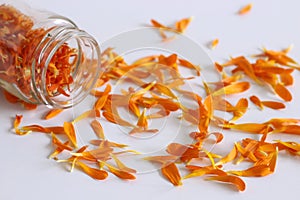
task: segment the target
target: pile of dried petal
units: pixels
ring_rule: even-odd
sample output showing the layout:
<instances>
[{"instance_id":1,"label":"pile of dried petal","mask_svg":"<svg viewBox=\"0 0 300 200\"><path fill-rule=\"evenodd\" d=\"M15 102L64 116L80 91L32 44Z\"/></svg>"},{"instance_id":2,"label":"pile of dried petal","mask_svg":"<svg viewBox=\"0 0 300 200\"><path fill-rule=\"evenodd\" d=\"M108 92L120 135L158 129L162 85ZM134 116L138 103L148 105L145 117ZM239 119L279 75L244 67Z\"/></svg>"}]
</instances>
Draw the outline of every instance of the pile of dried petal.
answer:
<instances>
[{"instance_id":1,"label":"pile of dried petal","mask_svg":"<svg viewBox=\"0 0 300 200\"><path fill-rule=\"evenodd\" d=\"M32 125L20 127L22 116L17 116L14 124L15 132L20 135L28 134L33 131L51 134L54 151L50 156L61 162L69 163L72 169L76 167L95 179L103 180L108 176L107 170L122 179L134 179L134 170L124 165L117 156L124 153L138 153L132 150L128 150L126 145L106 140L101 120L105 120L128 128L128 134L154 134L160 130L155 127L149 127L148 120L166 117L181 110L178 120L183 120L188 124L195 127L195 131L188 133L183 133L194 139L192 143L188 144L171 143L167 147L165 155L160 155L143 158L161 165L161 171L165 178L176 186L182 185L182 181L189 178L204 176L206 180L233 184L240 191L244 191L246 186L241 177L256 177L265 176L275 172L278 152L283 150L295 156L300 155L300 144L289 141L266 141L268 135L278 133L296 135L300 134L300 119L292 119L274 118L262 123L234 123L243 116L249 108L248 99L244 97L238 99L235 105L224 97L231 96L238 97L253 85L269 86L275 95L286 101L292 101L292 96L287 88L293 84L292 71L300 68L294 60L287 56L287 51L274 51L264 49L262 53L256 56L256 61L252 63L244 56L233 58L221 65L216 63L215 67L222 77L218 82L202 83L206 95L200 95L200 91L188 91L181 88L184 84L197 76L183 77L180 73L180 67L191 69L199 77L201 73L200 67L186 60L180 58L175 54L167 55L153 55L141 58L130 64L111 49L106 49L102 54L102 65L107 66L107 71L99 78L96 88L90 93L98 98L92 108L80 115L71 122L64 122L63 126L53 127L45 127L38 125ZM227 155L221 156L205 148L205 144L213 139L216 146L223 141L223 133L212 131L213 126L261 135L260 140L247 138L235 143L233 148ZM95 133L97 139L90 141L92 147L85 146L78 149L74 124L83 119L91 119L91 128ZM274 109L284 109L284 103L271 100L261 100L254 95L248 98L259 108L268 107ZM129 82L142 89L122 88L120 93L112 93L112 85L117 81ZM225 170L225 164L236 164L246 162L253 164L250 168L238 170ZM135 117L135 122L128 121L118 113L120 108L128 109L131 115ZM178 95L182 95L194 102L197 106L189 107L178 100ZM231 113L231 119L227 119L217 116L215 111ZM58 109L49 112L45 118L50 118L59 113ZM159 108L158 112L147 114L152 107ZM65 159L59 159L63 152L67 152L69 157ZM155 26L160 28L165 27L155 22ZM229 74L228 67L235 66ZM179 170L178 165L183 166L184 170ZM188 175L181 176L184 171ZM60 138L65 138L63 142ZM114 165L110 162L114 160ZM97 89L101 87L105 89Z\"/></svg>"},{"instance_id":2,"label":"pile of dried petal","mask_svg":"<svg viewBox=\"0 0 300 200\"><path fill-rule=\"evenodd\" d=\"M33 54L34 51L39 52L44 49L36 49L36 48L40 42L49 31L41 28L35 28L34 20L20 12L20 11L11 6L3 4L4 5L0 5L0 79L9 84L13 84L26 96L31 97L31 68L34 55L40 55L37 53ZM69 97L69 85L73 83L73 79L71 73L77 60L77 50L69 47L66 43L59 47L52 57L47 69L45 81L46 83L46 89L49 96L55 96L61 94ZM14 103L20 102L27 109L35 109L38 105L30 104L14 96L5 90L4 95L9 102ZM41 63L36 66L36 71L35 80L37 85L41 80L41 72L45 65L45 61L41 61ZM55 46L59 41L56 41L51 45ZM45 42L50 39L47 38ZM73 62L69 63L71 59Z\"/></svg>"}]
</instances>

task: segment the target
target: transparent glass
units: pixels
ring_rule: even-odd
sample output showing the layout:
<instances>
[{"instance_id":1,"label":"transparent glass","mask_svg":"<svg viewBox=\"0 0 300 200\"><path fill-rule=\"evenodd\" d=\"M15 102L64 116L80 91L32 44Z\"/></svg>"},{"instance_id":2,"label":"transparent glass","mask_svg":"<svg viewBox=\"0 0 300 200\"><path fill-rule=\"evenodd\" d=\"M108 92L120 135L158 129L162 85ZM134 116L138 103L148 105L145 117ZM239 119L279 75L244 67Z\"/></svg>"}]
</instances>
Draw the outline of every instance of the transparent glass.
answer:
<instances>
[{"instance_id":1,"label":"transparent glass","mask_svg":"<svg viewBox=\"0 0 300 200\"><path fill-rule=\"evenodd\" d=\"M84 31L79 29L72 21L62 16L46 11L35 10L22 2L16 1L4 1L0 0L0 86L8 92L21 100L31 104L44 104L51 107L62 108L68 108L82 101L88 94L97 80L101 71L100 60L100 51L99 46L94 38Z\"/></svg>"}]
</instances>

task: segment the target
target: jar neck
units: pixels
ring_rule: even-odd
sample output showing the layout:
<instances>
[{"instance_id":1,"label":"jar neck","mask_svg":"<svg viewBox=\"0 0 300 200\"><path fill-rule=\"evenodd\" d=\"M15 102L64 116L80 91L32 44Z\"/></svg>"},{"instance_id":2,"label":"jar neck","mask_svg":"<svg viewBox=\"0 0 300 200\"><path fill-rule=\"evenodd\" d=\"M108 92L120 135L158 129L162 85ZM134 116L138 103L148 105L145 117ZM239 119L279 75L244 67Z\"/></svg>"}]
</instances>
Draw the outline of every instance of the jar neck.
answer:
<instances>
[{"instance_id":1,"label":"jar neck","mask_svg":"<svg viewBox=\"0 0 300 200\"><path fill-rule=\"evenodd\" d=\"M47 30L43 37L39 41L32 55L31 68L31 86L32 96L35 102L57 108L69 108L81 102L89 93L96 82L100 72L100 51L97 42L88 34L70 23L66 25L53 27Z\"/></svg>"}]
</instances>

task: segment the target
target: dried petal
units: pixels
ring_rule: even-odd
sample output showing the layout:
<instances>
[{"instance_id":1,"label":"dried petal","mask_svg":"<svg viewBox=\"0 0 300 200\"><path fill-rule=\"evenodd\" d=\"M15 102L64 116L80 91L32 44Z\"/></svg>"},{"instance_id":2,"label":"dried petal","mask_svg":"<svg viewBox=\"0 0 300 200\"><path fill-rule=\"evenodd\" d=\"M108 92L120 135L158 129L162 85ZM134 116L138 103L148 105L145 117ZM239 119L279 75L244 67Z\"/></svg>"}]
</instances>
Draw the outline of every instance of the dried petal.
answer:
<instances>
[{"instance_id":1,"label":"dried petal","mask_svg":"<svg viewBox=\"0 0 300 200\"><path fill-rule=\"evenodd\" d=\"M219 181L221 182L234 184L239 191L244 191L246 188L246 186L244 182L241 178L235 176L227 175L225 176L213 176L206 179L206 180Z\"/></svg>"},{"instance_id":2,"label":"dried petal","mask_svg":"<svg viewBox=\"0 0 300 200\"><path fill-rule=\"evenodd\" d=\"M83 171L88 175L93 178L97 180L103 180L107 178L108 174L106 171L94 168L92 168L88 166L82 162L78 161L76 164L80 167L82 171Z\"/></svg>"},{"instance_id":3,"label":"dried petal","mask_svg":"<svg viewBox=\"0 0 300 200\"><path fill-rule=\"evenodd\" d=\"M56 116L62 112L64 110L62 109L51 109L49 112L48 111L44 117L45 121L46 120L50 119Z\"/></svg>"},{"instance_id":4,"label":"dried petal","mask_svg":"<svg viewBox=\"0 0 300 200\"><path fill-rule=\"evenodd\" d=\"M138 119L137 126L141 127L145 129L149 128L148 127L148 121L146 115L146 109L145 107L142 113Z\"/></svg>"},{"instance_id":5,"label":"dried petal","mask_svg":"<svg viewBox=\"0 0 300 200\"><path fill-rule=\"evenodd\" d=\"M251 102L258 106L261 110L264 108L262 103L261 102L261 101L257 96L253 95L250 97Z\"/></svg>"},{"instance_id":6,"label":"dried petal","mask_svg":"<svg viewBox=\"0 0 300 200\"><path fill-rule=\"evenodd\" d=\"M243 124L227 124L222 127L227 128L229 128L238 130L246 132L254 133L259 134L263 132L261 131L263 131L269 126L265 124L253 123L245 123Z\"/></svg>"},{"instance_id":7,"label":"dried petal","mask_svg":"<svg viewBox=\"0 0 300 200\"><path fill-rule=\"evenodd\" d=\"M185 18L180 20L181 21L176 22L175 26L177 31L181 33L183 33L185 31L189 24L192 20L194 18L190 17L189 18Z\"/></svg>"},{"instance_id":8,"label":"dried petal","mask_svg":"<svg viewBox=\"0 0 300 200\"><path fill-rule=\"evenodd\" d=\"M77 123L77 122L82 120L86 118L91 118L100 117L100 111L96 109L97 110L91 109L93 110L89 110L84 112L75 118L72 122L73 123Z\"/></svg>"},{"instance_id":9,"label":"dried petal","mask_svg":"<svg viewBox=\"0 0 300 200\"><path fill-rule=\"evenodd\" d=\"M219 43L219 39L214 39L211 43L211 49L215 49Z\"/></svg>"},{"instance_id":10,"label":"dried petal","mask_svg":"<svg viewBox=\"0 0 300 200\"><path fill-rule=\"evenodd\" d=\"M102 125L100 123L98 120L94 120L91 122L91 126L93 130L98 137L99 138L104 140L105 138L105 137Z\"/></svg>"},{"instance_id":11,"label":"dried petal","mask_svg":"<svg viewBox=\"0 0 300 200\"><path fill-rule=\"evenodd\" d=\"M248 4L240 9L238 13L239 15L243 15L249 13L252 8L253 4L251 3L249 4Z\"/></svg>"},{"instance_id":12,"label":"dried petal","mask_svg":"<svg viewBox=\"0 0 300 200\"><path fill-rule=\"evenodd\" d=\"M113 166L108 164L109 163L104 163L104 165L108 168L110 172L114 174L116 176L124 180L132 180L136 179L136 177L130 173L126 171L121 171L123 170L117 169L117 168Z\"/></svg>"},{"instance_id":13,"label":"dried petal","mask_svg":"<svg viewBox=\"0 0 300 200\"><path fill-rule=\"evenodd\" d=\"M236 111L235 109L233 113L234 116L231 121L235 121L242 117L246 112L248 108L248 100L245 98L241 98L238 102L235 107Z\"/></svg>"},{"instance_id":14,"label":"dried petal","mask_svg":"<svg viewBox=\"0 0 300 200\"><path fill-rule=\"evenodd\" d=\"M236 146L234 146L232 150L231 150L229 154L228 154L219 161L215 164L217 165L221 165L232 161L237 157L238 152L236 148Z\"/></svg>"},{"instance_id":15,"label":"dried petal","mask_svg":"<svg viewBox=\"0 0 300 200\"><path fill-rule=\"evenodd\" d=\"M174 163L168 163L170 164L166 164L162 166L161 170L162 174L175 186L179 186L182 185L181 178L179 171L177 167Z\"/></svg>"},{"instance_id":16,"label":"dried petal","mask_svg":"<svg viewBox=\"0 0 300 200\"><path fill-rule=\"evenodd\" d=\"M122 162L117 158L118 157L112 154L111 155L112 157L120 170L123 171L130 173L136 173L136 170L133 169L128 167Z\"/></svg>"},{"instance_id":17,"label":"dried petal","mask_svg":"<svg viewBox=\"0 0 300 200\"><path fill-rule=\"evenodd\" d=\"M288 89L281 84L277 84L272 86L276 94L282 98L282 99L286 101L290 101L292 100L292 96Z\"/></svg>"},{"instance_id":18,"label":"dried petal","mask_svg":"<svg viewBox=\"0 0 300 200\"><path fill-rule=\"evenodd\" d=\"M270 101L261 101L262 104L267 107L274 109L284 109L285 107L285 105L284 104L280 102Z\"/></svg>"},{"instance_id":19,"label":"dried petal","mask_svg":"<svg viewBox=\"0 0 300 200\"><path fill-rule=\"evenodd\" d=\"M249 177L259 177L266 176L272 173L273 173L270 169L270 167L266 165L260 165L252 167L251 167L245 170L237 171L228 171L228 173L233 174L240 176Z\"/></svg>"},{"instance_id":20,"label":"dried petal","mask_svg":"<svg viewBox=\"0 0 300 200\"><path fill-rule=\"evenodd\" d=\"M16 130L19 126L23 118L23 115L16 115L15 118L13 126L14 129Z\"/></svg>"},{"instance_id":21,"label":"dried petal","mask_svg":"<svg viewBox=\"0 0 300 200\"><path fill-rule=\"evenodd\" d=\"M70 140L73 145L77 148L77 141L76 136L75 129L73 125L73 123L69 122L64 122L63 129L64 127L64 131L66 135Z\"/></svg>"},{"instance_id":22,"label":"dried petal","mask_svg":"<svg viewBox=\"0 0 300 200\"><path fill-rule=\"evenodd\" d=\"M186 175L183 179L185 179L189 178L202 176L210 174L221 176L225 176L228 174L222 170L216 169L213 168L209 166L210 167L201 167L197 169L192 171L190 174Z\"/></svg>"},{"instance_id":23,"label":"dried petal","mask_svg":"<svg viewBox=\"0 0 300 200\"><path fill-rule=\"evenodd\" d=\"M178 62L179 60L179 65L180 65L187 68L196 70L197 74L197 76L200 76L200 72L201 68L198 66L193 64L187 60L183 59L180 59L179 57Z\"/></svg>"},{"instance_id":24,"label":"dried petal","mask_svg":"<svg viewBox=\"0 0 300 200\"><path fill-rule=\"evenodd\" d=\"M233 83L222 88L212 93L214 94L211 95L215 96L224 95L229 95L234 94L241 93L249 89L250 87L250 83L248 82L236 82L238 83Z\"/></svg>"}]
</instances>

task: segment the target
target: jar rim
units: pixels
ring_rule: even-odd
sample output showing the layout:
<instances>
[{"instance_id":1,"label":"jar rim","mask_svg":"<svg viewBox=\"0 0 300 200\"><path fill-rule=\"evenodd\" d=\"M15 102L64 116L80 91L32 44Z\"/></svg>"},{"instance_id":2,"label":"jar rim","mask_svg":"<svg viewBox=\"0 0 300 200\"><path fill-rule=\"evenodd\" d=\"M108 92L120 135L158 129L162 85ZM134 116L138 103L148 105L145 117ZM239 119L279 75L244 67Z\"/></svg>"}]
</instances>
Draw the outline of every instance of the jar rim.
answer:
<instances>
[{"instance_id":1,"label":"jar rim","mask_svg":"<svg viewBox=\"0 0 300 200\"><path fill-rule=\"evenodd\" d=\"M97 80L101 71L100 60L100 47L95 39L84 31L80 30L76 27L57 26L50 29L41 41L37 48L35 53L33 53L39 57L34 56L31 68L31 84L33 91L33 96L40 102L50 107L61 108L63 109L72 107L81 102L89 93L91 91ZM51 61L59 48L66 44L70 44L71 42L77 46L77 60L74 64L77 66L72 66L72 71L70 71L72 78L74 82L70 85L66 85L63 89L69 90L69 96L57 93L58 94L49 94L47 80L47 75ZM41 75L39 81L36 77Z\"/></svg>"}]
</instances>

